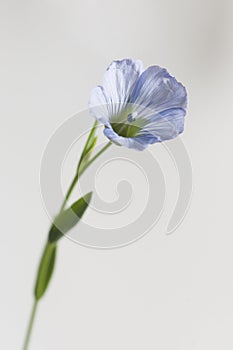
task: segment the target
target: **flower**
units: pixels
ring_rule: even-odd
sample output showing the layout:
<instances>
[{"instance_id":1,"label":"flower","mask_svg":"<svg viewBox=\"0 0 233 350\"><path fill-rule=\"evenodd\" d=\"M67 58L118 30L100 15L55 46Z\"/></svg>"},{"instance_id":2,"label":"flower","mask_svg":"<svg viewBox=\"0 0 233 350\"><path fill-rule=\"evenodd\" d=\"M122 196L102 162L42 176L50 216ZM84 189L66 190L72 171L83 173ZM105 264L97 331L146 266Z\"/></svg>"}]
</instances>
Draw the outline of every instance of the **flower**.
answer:
<instances>
[{"instance_id":1,"label":"flower","mask_svg":"<svg viewBox=\"0 0 233 350\"><path fill-rule=\"evenodd\" d=\"M187 95L185 87L166 71L167 70L158 66L152 66L144 70L141 60L124 59L112 62L105 72L102 85L96 87L92 90L89 102L89 108L92 115L105 126L104 132L105 136L111 140L115 144L139 150L143 150L150 144L176 138L184 129L184 119L186 114L187 102Z\"/></svg>"}]
</instances>

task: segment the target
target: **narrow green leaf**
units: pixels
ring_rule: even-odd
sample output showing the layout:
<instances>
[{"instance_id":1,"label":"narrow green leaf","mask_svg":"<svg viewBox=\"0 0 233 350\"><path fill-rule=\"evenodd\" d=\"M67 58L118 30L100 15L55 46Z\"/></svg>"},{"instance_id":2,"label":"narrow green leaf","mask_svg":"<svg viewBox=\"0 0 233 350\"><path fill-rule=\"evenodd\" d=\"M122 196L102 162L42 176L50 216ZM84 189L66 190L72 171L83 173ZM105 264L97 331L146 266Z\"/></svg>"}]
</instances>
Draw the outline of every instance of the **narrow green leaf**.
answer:
<instances>
[{"instance_id":1,"label":"narrow green leaf","mask_svg":"<svg viewBox=\"0 0 233 350\"><path fill-rule=\"evenodd\" d=\"M90 193L88 193L77 201L69 208L65 210L55 219L54 223L51 228L49 234L49 241L51 242L55 242L59 239L78 223L81 218L89 205L91 199L92 193L91 191Z\"/></svg>"},{"instance_id":2,"label":"narrow green leaf","mask_svg":"<svg viewBox=\"0 0 233 350\"><path fill-rule=\"evenodd\" d=\"M39 267L37 277L37 279L34 292L36 300L38 300L42 297L45 292L47 288L53 272L55 262L56 254L56 244L54 243L50 243L48 242L44 250Z\"/></svg>"}]
</instances>

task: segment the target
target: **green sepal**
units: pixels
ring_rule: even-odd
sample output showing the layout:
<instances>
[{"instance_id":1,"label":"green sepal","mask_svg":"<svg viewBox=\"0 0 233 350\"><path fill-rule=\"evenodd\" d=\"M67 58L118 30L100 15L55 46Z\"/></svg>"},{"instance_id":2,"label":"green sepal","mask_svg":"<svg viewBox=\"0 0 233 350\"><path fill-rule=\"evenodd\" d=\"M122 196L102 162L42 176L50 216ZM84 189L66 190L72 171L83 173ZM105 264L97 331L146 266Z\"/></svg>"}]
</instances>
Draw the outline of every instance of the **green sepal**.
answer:
<instances>
[{"instance_id":1,"label":"green sepal","mask_svg":"<svg viewBox=\"0 0 233 350\"><path fill-rule=\"evenodd\" d=\"M92 193L91 191L77 201L69 208L63 211L62 212L57 218L55 218L54 222L49 232L49 242L55 242L58 240L72 228L77 224L83 215L89 205L91 199Z\"/></svg>"},{"instance_id":2,"label":"green sepal","mask_svg":"<svg viewBox=\"0 0 233 350\"><path fill-rule=\"evenodd\" d=\"M37 300L38 300L42 297L45 292L47 288L53 272L55 262L56 254L56 247L57 249L56 243L52 243L48 242L47 243L42 256L39 267L37 277L34 293L36 301Z\"/></svg>"}]
</instances>

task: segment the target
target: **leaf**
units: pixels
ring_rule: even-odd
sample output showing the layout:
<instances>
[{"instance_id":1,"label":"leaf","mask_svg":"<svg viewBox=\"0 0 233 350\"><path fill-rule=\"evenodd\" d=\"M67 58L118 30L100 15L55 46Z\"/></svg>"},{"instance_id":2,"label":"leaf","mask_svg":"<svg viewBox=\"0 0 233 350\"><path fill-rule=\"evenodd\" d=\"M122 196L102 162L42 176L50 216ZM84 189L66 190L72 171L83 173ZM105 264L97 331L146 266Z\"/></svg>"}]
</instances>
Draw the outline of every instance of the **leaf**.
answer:
<instances>
[{"instance_id":1,"label":"leaf","mask_svg":"<svg viewBox=\"0 0 233 350\"><path fill-rule=\"evenodd\" d=\"M91 199L92 193L91 191L77 201L69 208L65 210L55 219L54 223L51 228L49 234L49 242L55 242L59 239L78 223L81 218L89 205Z\"/></svg>"},{"instance_id":2,"label":"leaf","mask_svg":"<svg viewBox=\"0 0 233 350\"><path fill-rule=\"evenodd\" d=\"M77 201L69 208L65 210L55 219L54 223L51 228L49 234L49 239L45 247L38 270L36 283L34 292L36 300L39 300L44 294L48 286L54 269L56 254L57 245L56 242L60 238L73 227L76 225L83 215L89 204L92 196L92 192L88 193Z\"/></svg>"},{"instance_id":3,"label":"leaf","mask_svg":"<svg viewBox=\"0 0 233 350\"><path fill-rule=\"evenodd\" d=\"M38 300L42 297L45 292L47 288L53 272L55 262L56 254L56 247L57 247L55 243L50 243L48 242L44 250L39 267L38 271L36 284L34 293L35 295L36 300Z\"/></svg>"}]
</instances>

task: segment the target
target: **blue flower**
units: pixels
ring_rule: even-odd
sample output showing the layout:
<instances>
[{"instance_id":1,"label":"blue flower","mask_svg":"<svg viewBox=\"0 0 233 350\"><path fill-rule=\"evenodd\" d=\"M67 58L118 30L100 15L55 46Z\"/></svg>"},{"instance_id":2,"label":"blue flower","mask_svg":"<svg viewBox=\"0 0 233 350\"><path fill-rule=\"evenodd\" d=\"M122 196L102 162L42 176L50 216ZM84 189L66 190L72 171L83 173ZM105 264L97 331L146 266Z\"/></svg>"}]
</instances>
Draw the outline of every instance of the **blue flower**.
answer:
<instances>
[{"instance_id":1,"label":"blue flower","mask_svg":"<svg viewBox=\"0 0 233 350\"><path fill-rule=\"evenodd\" d=\"M125 59L118 61L113 61L107 69L104 76L102 84L93 89L89 101L89 108L92 115L105 126L104 134L115 144L139 150L143 150L150 144L176 138L184 129L184 119L186 114L187 102L187 95L185 87L167 72L167 70L158 66L152 66L144 70L141 61L134 61L130 59Z\"/></svg>"}]
</instances>

